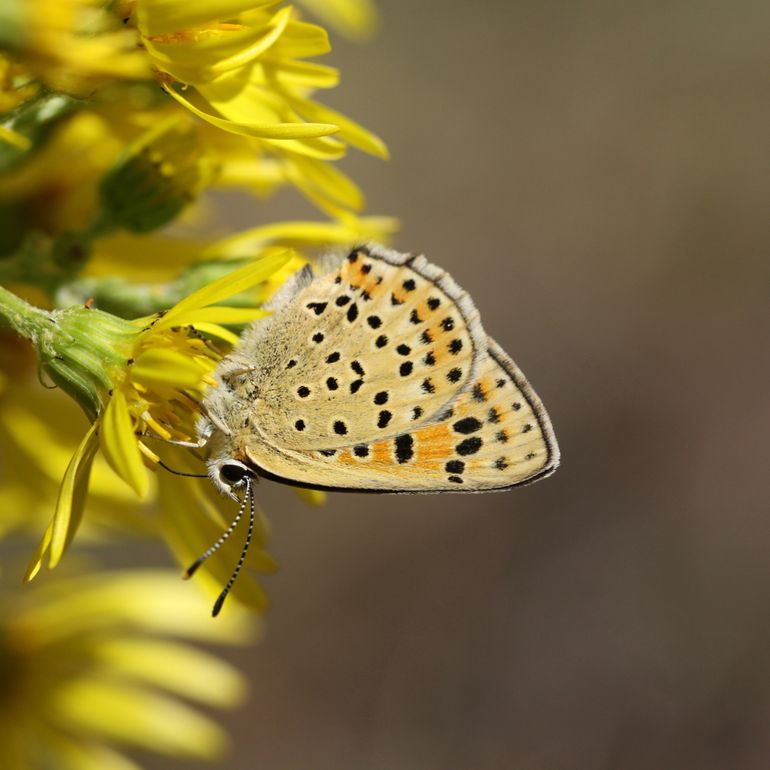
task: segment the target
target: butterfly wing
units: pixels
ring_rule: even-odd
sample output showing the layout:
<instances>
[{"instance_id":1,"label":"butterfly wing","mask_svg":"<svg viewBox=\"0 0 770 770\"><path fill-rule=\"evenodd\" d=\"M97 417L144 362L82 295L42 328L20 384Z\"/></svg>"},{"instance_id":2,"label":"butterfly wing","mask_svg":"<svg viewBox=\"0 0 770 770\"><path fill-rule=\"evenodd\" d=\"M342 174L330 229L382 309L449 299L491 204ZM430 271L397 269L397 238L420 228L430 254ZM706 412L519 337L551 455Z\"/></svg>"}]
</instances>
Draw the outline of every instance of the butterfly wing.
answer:
<instances>
[{"instance_id":1,"label":"butterfly wing","mask_svg":"<svg viewBox=\"0 0 770 770\"><path fill-rule=\"evenodd\" d=\"M533 481L551 474L559 464L559 451L549 419L541 402L519 369L495 342L489 338L487 348L471 386L460 393L438 419L415 426L387 439L370 436L369 440L342 447L313 450L281 449L258 442L246 447L246 453L262 475L304 486L332 489L402 492L475 492L501 490Z\"/></svg>"},{"instance_id":2,"label":"butterfly wing","mask_svg":"<svg viewBox=\"0 0 770 770\"><path fill-rule=\"evenodd\" d=\"M316 279L303 288L266 323L260 323L235 351L229 370L220 375L226 386L251 403L250 430L258 440L279 450L327 450L396 435L438 415L472 382L486 353L486 339L473 302L448 274L421 256L414 257L378 247L355 249L335 271Z\"/></svg>"}]
</instances>

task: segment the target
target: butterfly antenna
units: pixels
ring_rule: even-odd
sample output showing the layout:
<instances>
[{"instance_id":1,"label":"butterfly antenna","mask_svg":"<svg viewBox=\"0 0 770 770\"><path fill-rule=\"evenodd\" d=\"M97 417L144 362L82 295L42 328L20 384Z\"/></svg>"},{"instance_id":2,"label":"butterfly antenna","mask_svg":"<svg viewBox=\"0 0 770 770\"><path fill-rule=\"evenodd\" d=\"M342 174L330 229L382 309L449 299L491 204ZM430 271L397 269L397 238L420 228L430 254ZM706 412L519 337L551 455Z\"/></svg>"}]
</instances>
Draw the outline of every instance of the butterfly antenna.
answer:
<instances>
[{"instance_id":1,"label":"butterfly antenna","mask_svg":"<svg viewBox=\"0 0 770 770\"><path fill-rule=\"evenodd\" d=\"M227 584L217 599L212 610L212 617L216 617L219 613L227 596L237 577L245 560L251 541L253 533L255 520L255 508L253 492L251 482L247 479L247 489L244 498L244 505L247 495L250 503L250 508L249 523L245 542L238 562Z\"/></svg>"},{"instance_id":2,"label":"butterfly antenna","mask_svg":"<svg viewBox=\"0 0 770 770\"><path fill-rule=\"evenodd\" d=\"M174 469L165 464L162 460L158 459L158 464L167 471L175 475L182 476L197 478L208 478L208 474L199 474L186 472L182 472Z\"/></svg>"},{"instance_id":3,"label":"butterfly antenna","mask_svg":"<svg viewBox=\"0 0 770 770\"><path fill-rule=\"evenodd\" d=\"M247 498L250 492L250 483L247 481L247 488L240 505L238 512L230 525L227 529L214 544L199 557L191 566L187 568L183 574L183 579L189 579L206 560L219 549L230 536L237 526L243 515L246 506Z\"/></svg>"}]
</instances>

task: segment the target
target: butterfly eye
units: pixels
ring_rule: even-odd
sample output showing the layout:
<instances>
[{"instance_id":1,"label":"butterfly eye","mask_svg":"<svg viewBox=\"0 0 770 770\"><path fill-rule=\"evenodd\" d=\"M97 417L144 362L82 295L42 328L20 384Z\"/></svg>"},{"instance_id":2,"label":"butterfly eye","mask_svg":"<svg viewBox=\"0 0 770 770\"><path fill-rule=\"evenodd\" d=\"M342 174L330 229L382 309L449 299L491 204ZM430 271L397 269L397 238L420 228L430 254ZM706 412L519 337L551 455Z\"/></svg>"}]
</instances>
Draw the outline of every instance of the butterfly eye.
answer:
<instances>
[{"instance_id":1,"label":"butterfly eye","mask_svg":"<svg viewBox=\"0 0 770 770\"><path fill-rule=\"evenodd\" d=\"M226 463L220 467L220 477L227 482L236 483L243 480L249 473L247 468L241 464L231 463Z\"/></svg>"}]
</instances>

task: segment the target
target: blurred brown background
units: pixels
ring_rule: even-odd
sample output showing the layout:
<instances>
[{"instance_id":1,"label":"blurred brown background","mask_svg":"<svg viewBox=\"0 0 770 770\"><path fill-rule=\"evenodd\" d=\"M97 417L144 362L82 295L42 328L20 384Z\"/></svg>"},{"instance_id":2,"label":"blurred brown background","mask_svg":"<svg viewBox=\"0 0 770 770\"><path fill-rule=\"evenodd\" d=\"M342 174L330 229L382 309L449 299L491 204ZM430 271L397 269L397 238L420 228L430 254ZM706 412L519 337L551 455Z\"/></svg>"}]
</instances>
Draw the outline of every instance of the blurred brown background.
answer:
<instances>
[{"instance_id":1,"label":"blurred brown background","mask_svg":"<svg viewBox=\"0 0 770 770\"><path fill-rule=\"evenodd\" d=\"M259 495L274 524L273 549L283 570L268 582L274 603L262 645L234 655L254 683L251 702L230 721L236 752L217 767L229 770L712 770L770 768L770 496L767 483L768 384L767 313L770 180L768 83L770 8L766 2L600 2L382 0L383 28L373 44L358 48L335 38L330 62L342 67L343 85L327 99L384 136L393 154L390 164L353 156L345 165L369 195L369 212L400 215L405 225L394 246L424 253L449 270L477 301L487 330L515 357L547 404L563 450L563 466L554 477L531 487L497 495L422 497L333 496L325 509L307 509L287 489L265 483ZM289 194L266 207L240 200L230 226L313 214Z\"/></svg>"}]
</instances>

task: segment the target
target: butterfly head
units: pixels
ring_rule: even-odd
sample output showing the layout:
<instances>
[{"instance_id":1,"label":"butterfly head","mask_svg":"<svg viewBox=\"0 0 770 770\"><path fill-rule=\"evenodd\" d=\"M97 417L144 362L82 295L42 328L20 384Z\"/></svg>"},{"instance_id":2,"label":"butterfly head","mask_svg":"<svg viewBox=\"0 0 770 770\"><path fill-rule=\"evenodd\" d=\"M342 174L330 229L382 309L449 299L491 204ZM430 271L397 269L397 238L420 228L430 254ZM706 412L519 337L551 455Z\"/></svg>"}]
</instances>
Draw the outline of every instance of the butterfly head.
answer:
<instances>
[{"instance_id":1,"label":"butterfly head","mask_svg":"<svg viewBox=\"0 0 770 770\"><path fill-rule=\"evenodd\" d=\"M240 499L238 493L256 480L256 475L252 469L242 462L231 457L212 457L207 461L209 476L215 486L222 494L236 500Z\"/></svg>"},{"instance_id":2,"label":"butterfly head","mask_svg":"<svg viewBox=\"0 0 770 770\"><path fill-rule=\"evenodd\" d=\"M256 481L256 473L242 461L233 456L235 452L231 430L219 420L213 419L210 411L204 416L198 422L198 432L199 436L208 456L206 461L209 476L216 489L222 494L236 500L240 498L240 492L248 487L250 483Z\"/></svg>"}]
</instances>

